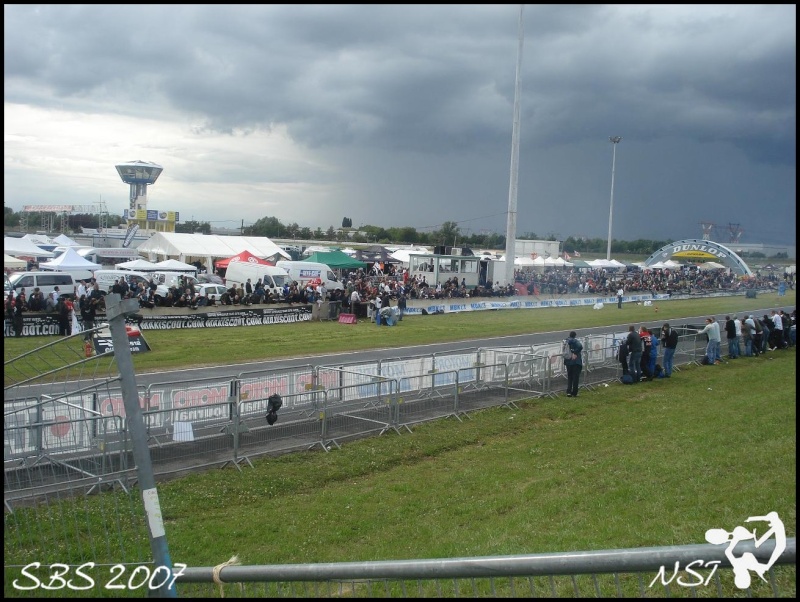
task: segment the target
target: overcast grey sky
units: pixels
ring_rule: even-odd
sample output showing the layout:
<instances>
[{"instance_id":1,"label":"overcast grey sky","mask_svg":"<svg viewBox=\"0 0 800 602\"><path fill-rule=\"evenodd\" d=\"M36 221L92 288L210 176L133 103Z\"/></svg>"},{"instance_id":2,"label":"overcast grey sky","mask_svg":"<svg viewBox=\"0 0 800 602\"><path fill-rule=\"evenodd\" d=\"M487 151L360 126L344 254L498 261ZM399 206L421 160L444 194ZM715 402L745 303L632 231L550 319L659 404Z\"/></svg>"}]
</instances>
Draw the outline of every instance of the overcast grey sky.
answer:
<instances>
[{"instance_id":1,"label":"overcast grey sky","mask_svg":"<svg viewBox=\"0 0 800 602\"><path fill-rule=\"evenodd\" d=\"M110 212L121 215L128 205L128 190L113 165L133 160L159 163L165 170L149 191L149 209L180 211L182 220L193 219L234 228L265 216L324 230L352 217L353 225L410 226L424 232L454 220L465 234L490 231L505 234L508 207L519 5L4 5L4 193L6 206L107 203ZM702 223L715 223L714 240L727 243L731 229L742 229L741 242L796 242L796 5L528 5L524 8L517 233L607 238L611 192L612 136L623 137L617 146L612 237L624 240L702 238Z\"/></svg>"}]
</instances>

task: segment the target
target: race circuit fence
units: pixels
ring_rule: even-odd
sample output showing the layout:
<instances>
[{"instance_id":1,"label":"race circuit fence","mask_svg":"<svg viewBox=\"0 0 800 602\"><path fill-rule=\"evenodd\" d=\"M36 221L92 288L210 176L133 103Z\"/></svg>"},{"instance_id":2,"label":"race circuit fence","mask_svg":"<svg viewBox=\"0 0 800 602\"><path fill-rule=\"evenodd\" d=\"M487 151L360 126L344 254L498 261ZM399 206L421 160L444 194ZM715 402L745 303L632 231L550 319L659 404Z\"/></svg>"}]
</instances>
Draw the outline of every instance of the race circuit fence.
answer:
<instances>
[{"instance_id":1,"label":"race circuit fence","mask_svg":"<svg viewBox=\"0 0 800 602\"><path fill-rule=\"evenodd\" d=\"M316 448L329 451L349 439L394 432L409 432L414 424L449 417L460 420L473 411L494 406L514 407L519 400L560 396L566 389L566 372L562 357L563 340L538 345L463 349L450 352L325 366L300 365L286 369L255 371L202 379L164 381L137 387L155 476L163 477L216 466L231 465L241 469L257 456ZM126 487L135 477L129 432L121 391L112 381L93 383L65 392L53 387L15 397L15 389L6 390L4 419L5 501L7 507L45 492L84 488L90 492L105 484ZM587 335L581 339L584 348L580 387L586 390L620 380L623 371L616 352L627 333ZM697 336L695 326L683 327L674 359L675 367L698 362L705 352L706 339ZM279 394L283 402L277 423L270 425L265 420L270 395Z\"/></svg>"},{"instance_id":2,"label":"race circuit fence","mask_svg":"<svg viewBox=\"0 0 800 602\"><path fill-rule=\"evenodd\" d=\"M224 377L157 382L137 389L154 476L164 478L214 467L231 467L245 472L255 457L316 448L326 452L339 448L345 441L387 433L409 434L415 424L443 418L466 419L472 411L499 406L514 408L520 400L560 396L567 387L562 355L563 340L528 346L478 347L416 356L318 366L306 364L284 369L243 372ZM125 561L141 564L150 562L145 512L133 489L137 481L131 431L117 379L81 378L70 386L55 378L34 388L7 382L5 393L4 438L5 568L18 569L32 556L43 565L66 562L73 567L87 560L111 565ZM622 371L616 352L627 332L585 336L580 387L588 390L603 383L619 381ZM698 362L706 350L705 338L696 336L696 326L682 326L675 366ZM270 595L310 595L321 587L335 587L332 581L296 590L292 584L277 585ZM265 419L270 396L278 393L282 400L278 421L271 425ZM423 589L455 595L469 591L433 580ZM389 586L390 595L412 595L401 582L388 586L382 580L374 582L375 592ZM69 336L52 345L72 346L74 354L83 351L80 342ZM357 589L359 595L368 595L361 580L335 586ZM489 580L478 588L488 596L493 589L491 575L481 576ZM498 589L511 595L519 583L512 580ZM92 527L97 512L106 517L101 527ZM85 358L86 367L109 358ZM429 569L422 566L418 579L430 578ZM20 595L6 583L6 594Z\"/></svg>"}]
</instances>

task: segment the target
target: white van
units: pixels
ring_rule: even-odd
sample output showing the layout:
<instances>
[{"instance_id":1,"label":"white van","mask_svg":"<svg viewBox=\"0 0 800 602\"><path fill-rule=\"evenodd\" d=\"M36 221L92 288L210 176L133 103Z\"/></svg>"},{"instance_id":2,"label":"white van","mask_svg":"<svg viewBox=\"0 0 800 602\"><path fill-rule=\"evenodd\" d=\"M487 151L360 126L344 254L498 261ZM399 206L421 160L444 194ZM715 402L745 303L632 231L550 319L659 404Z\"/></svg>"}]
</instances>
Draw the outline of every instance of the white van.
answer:
<instances>
[{"instance_id":1,"label":"white van","mask_svg":"<svg viewBox=\"0 0 800 602\"><path fill-rule=\"evenodd\" d=\"M249 278L253 287L260 278L266 290L267 288L274 299L281 299L283 296L283 287L290 282L290 277L286 270L279 267L242 261L229 263L225 275L225 284L229 289L233 284L244 286Z\"/></svg>"},{"instance_id":2,"label":"white van","mask_svg":"<svg viewBox=\"0 0 800 602\"><path fill-rule=\"evenodd\" d=\"M130 287L138 286L139 282L143 281L147 287L149 283L150 275L142 272L119 270L107 270L99 269L94 272L94 277L101 291L105 293L110 293L114 284L119 281L119 277L125 277Z\"/></svg>"},{"instance_id":3,"label":"white van","mask_svg":"<svg viewBox=\"0 0 800 602\"><path fill-rule=\"evenodd\" d=\"M36 287L42 292L45 298L54 291L55 287L57 286L62 297L74 298L76 280L71 273L52 271L36 271L32 272L19 272L11 274L8 278L11 289L15 291L15 297L23 287L28 298Z\"/></svg>"},{"instance_id":4,"label":"white van","mask_svg":"<svg viewBox=\"0 0 800 602\"><path fill-rule=\"evenodd\" d=\"M277 267L285 269L288 273L290 278L301 286L305 286L308 281L316 279L320 279L328 291L339 290L344 290L343 284L339 282L336 276L329 266L325 264L305 261L295 261L281 260L276 263Z\"/></svg>"}]
</instances>

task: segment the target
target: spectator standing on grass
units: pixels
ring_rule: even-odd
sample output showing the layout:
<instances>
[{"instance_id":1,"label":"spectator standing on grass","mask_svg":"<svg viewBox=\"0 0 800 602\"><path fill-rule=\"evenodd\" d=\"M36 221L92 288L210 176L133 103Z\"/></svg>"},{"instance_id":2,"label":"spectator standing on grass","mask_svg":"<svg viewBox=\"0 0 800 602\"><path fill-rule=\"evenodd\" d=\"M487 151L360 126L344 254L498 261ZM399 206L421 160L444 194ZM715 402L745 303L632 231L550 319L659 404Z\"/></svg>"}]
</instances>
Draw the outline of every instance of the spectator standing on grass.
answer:
<instances>
[{"instance_id":1,"label":"spectator standing on grass","mask_svg":"<svg viewBox=\"0 0 800 602\"><path fill-rule=\"evenodd\" d=\"M583 346L577 338L576 331L571 331L565 343L567 347L572 353L571 359L565 359L564 362L567 372L567 388L566 397L577 397L580 377L582 369L582 354Z\"/></svg>"},{"instance_id":2,"label":"spectator standing on grass","mask_svg":"<svg viewBox=\"0 0 800 602\"><path fill-rule=\"evenodd\" d=\"M736 334L736 328L735 321L730 316L726 316L726 320L724 326L730 359L737 359L738 355L736 352L736 347L738 343L738 338Z\"/></svg>"},{"instance_id":3,"label":"spectator standing on grass","mask_svg":"<svg viewBox=\"0 0 800 602\"><path fill-rule=\"evenodd\" d=\"M749 318L754 324L753 331L752 352L755 357L762 353L763 345L763 325L760 319L755 317L754 315L750 315Z\"/></svg>"},{"instance_id":4,"label":"spectator standing on grass","mask_svg":"<svg viewBox=\"0 0 800 602\"><path fill-rule=\"evenodd\" d=\"M716 345L719 341L720 336L718 327L712 318L706 318L706 326L696 334L701 335L705 334L708 339L706 349L706 356L708 365L713 365L716 361Z\"/></svg>"},{"instance_id":5,"label":"spectator standing on grass","mask_svg":"<svg viewBox=\"0 0 800 602\"><path fill-rule=\"evenodd\" d=\"M733 319L735 327L736 335L736 358L740 357L742 353L743 343L742 322L737 314Z\"/></svg>"},{"instance_id":6,"label":"spectator standing on grass","mask_svg":"<svg viewBox=\"0 0 800 602\"><path fill-rule=\"evenodd\" d=\"M784 336L783 331L783 326L781 316L776 310L772 310L771 314L772 328L771 343L770 348L773 350L783 348L783 340Z\"/></svg>"},{"instance_id":7,"label":"spectator standing on grass","mask_svg":"<svg viewBox=\"0 0 800 602\"><path fill-rule=\"evenodd\" d=\"M397 302L398 312L398 321L402 321L407 305L407 300L404 292L400 292Z\"/></svg>"},{"instance_id":8,"label":"spectator standing on grass","mask_svg":"<svg viewBox=\"0 0 800 602\"><path fill-rule=\"evenodd\" d=\"M661 335L661 339L664 350L663 362L664 376L666 378L670 378L674 367L674 357L677 347L679 338L677 332L670 327L669 323L665 323L662 327Z\"/></svg>"},{"instance_id":9,"label":"spectator standing on grass","mask_svg":"<svg viewBox=\"0 0 800 602\"><path fill-rule=\"evenodd\" d=\"M620 310L622 307L622 303L624 292L624 287L620 286L617 292L617 306Z\"/></svg>"},{"instance_id":10,"label":"spectator standing on grass","mask_svg":"<svg viewBox=\"0 0 800 602\"><path fill-rule=\"evenodd\" d=\"M636 330L635 326L631 325L626 340L629 353L629 371L634 382L640 382L642 374L641 365L643 346L641 338Z\"/></svg>"},{"instance_id":11,"label":"spectator standing on grass","mask_svg":"<svg viewBox=\"0 0 800 602\"><path fill-rule=\"evenodd\" d=\"M770 349L770 345L772 334L772 322L767 314L764 314L761 320L762 330L762 342L761 353L766 353Z\"/></svg>"},{"instance_id":12,"label":"spectator standing on grass","mask_svg":"<svg viewBox=\"0 0 800 602\"><path fill-rule=\"evenodd\" d=\"M711 318L716 337L714 347L715 363L722 363L721 348L721 329L720 325L715 316L712 316Z\"/></svg>"},{"instance_id":13,"label":"spectator standing on grass","mask_svg":"<svg viewBox=\"0 0 800 602\"><path fill-rule=\"evenodd\" d=\"M745 316L745 317L741 324L743 346L744 350L743 354L747 357L753 357L753 340L755 333L755 327L754 320L749 316Z\"/></svg>"}]
</instances>

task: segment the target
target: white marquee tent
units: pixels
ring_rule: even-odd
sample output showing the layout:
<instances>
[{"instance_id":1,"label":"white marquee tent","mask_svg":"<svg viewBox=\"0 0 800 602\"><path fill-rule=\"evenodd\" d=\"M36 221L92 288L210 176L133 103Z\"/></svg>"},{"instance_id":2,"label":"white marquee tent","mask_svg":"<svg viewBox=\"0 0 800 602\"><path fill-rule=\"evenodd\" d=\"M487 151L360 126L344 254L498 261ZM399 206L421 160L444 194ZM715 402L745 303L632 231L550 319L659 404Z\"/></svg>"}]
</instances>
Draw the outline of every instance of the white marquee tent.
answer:
<instances>
[{"instance_id":1,"label":"white marquee tent","mask_svg":"<svg viewBox=\"0 0 800 602\"><path fill-rule=\"evenodd\" d=\"M52 243L61 246L80 246L78 243L69 237L62 233L58 236L52 239Z\"/></svg>"},{"instance_id":2,"label":"white marquee tent","mask_svg":"<svg viewBox=\"0 0 800 602\"><path fill-rule=\"evenodd\" d=\"M39 268L43 270L61 270L65 271L78 270L95 270L101 268L101 265L90 261L78 254L74 249L70 247L63 253L54 259L44 263L40 263Z\"/></svg>"},{"instance_id":3,"label":"white marquee tent","mask_svg":"<svg viewBox=\"0 0 800 602\"><path fill-rule=\"evenodd\" d=\"M4 237L4 254L15 256L36 257L53 257L54 253L42 249L26 238Z\"/></svg>"},{"instance_id":4,"label":"white marquee tent","mask_svg":"<svg viewBox=\"0 0 800 602\"><path fill-rule=\"evenodd\" d=\"M7 254L4 254L4 268L9 269L18 269L27 267L27 262L16 258Z\"/></svg>"},{"instance_id":5,"label":"white marquee tent","mask_svg":"<svg viewBox=\"0 0 800 602\"><path fill-rule=\"evenodd\" d=\"M120 263L116 265L117 269L136 271L156 271L157 269L155 263L142 259L136 259L129 261Z\"/></svg>"},{"instance_id":6,"label":"white marquee tent","mask_svg":"<svg viewBox=\"0 0 800 602\"><path fill-rule=\"evenodd\" d=\"M213 271L214 260L228 258L247 250L257 257L270 261L285 259L291 260L291 256L267 237L228 236L175 233L156 233L137 247L137 251L152 261L172 259L187 263L196 260L204 264L208 269Z\"/></svg>"}]
</instances>

